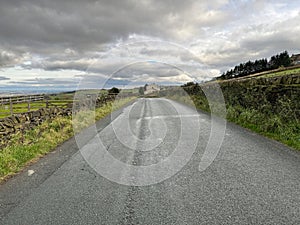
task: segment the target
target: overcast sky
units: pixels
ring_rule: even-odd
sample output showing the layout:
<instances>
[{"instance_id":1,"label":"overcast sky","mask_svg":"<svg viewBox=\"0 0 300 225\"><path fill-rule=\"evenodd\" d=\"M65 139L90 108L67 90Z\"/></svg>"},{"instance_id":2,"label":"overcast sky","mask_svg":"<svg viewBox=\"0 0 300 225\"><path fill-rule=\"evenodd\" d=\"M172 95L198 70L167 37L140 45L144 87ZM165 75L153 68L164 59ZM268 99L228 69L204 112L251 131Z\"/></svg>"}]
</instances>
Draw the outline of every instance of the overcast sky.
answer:
<instances>
[{"instance_id":1,"label":"overcast sky","mask_svg":"<svg viewBox=\"0 0 300 225\"><path fill-rule=\"evenodd\" d=\"M234 0L211 0L207 1L187 0L167 0L163 1L145 0L99 0L0 0L0 88L15 87L65 87L74 88L81 80L92 86L110 78L112 83L124 85L147 82L180 83L193 80L200 81L209 79L239 63L273 55L286 50L291 54L300 52L300 1Z\"/></svg>"}]
</instances>

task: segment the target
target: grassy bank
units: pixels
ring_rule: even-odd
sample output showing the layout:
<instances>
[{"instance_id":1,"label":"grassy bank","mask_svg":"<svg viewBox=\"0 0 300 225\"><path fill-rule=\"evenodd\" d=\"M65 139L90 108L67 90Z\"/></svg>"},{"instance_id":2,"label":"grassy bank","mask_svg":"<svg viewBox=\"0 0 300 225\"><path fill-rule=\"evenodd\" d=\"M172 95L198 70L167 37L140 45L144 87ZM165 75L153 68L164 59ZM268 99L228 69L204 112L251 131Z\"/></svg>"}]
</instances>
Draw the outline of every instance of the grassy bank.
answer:
<instances>
[{"instance_id":1,"label":"grassy bank","mask_svg":"<svg viewBox=\"0 0 300 225\"><path fill-rule=\"evenodd\" d=\"M289 108L284 108L280 114L273 114L270 110L269 113L260 111L260 110L252 108L245 108L238 105L228 105L227 103L226 108L227 112L226 119L229 121L251 130L262 135L273 139L283 143L297 150L300 150L300 124L298 119L294 115L293 111ZM194 105L198 109L208 112L210 112L209 105L205 97L194 95L189 97L185 96L177 95L170 95L165 97L167 97L173 100L189 105ZM263 105L262 108L266 108L266 112L270 109L270 105ZM290 116L295 118L286 120L286 118ZM283 102L284 104L288 104L288 102Z\"/></svg>"},{"instance_id":2,"label":"grassy bank","mask_svg":"<svg viewBox=\"0 0 300 225\"><path fill-rule=\"evenodd\" d=\"M293 121L290 120L288 121L285 120L283 115L277 114L265 114L258 110L254 109L248 109L242 108L238 106L230 106L227 110L227 118L228 120L258 133L283 143L295 149L300 150L300 124L297 118Z\"/></svg>"},{"instance_id":3,"label":"grassy bank","mask_svg":"<svg viewBox=\"0 0 300 225\"><path fill-rule=\"evenodd\" d=\"M273 75L274 79L270 79L266 80L264 76L255 78L251 80L241 81L231 80L228 82L223 82L219 83L221 89L225 100L227 113L226 119L260 134L283 143L295 149L300 150L300 92L299 75L296 74L293 78L287 76L294 74L294 70L290 71L284 71L289 75L283 75L279 83L277 74ZM201 89L201 85L192 85L184 87L179 90L173 89L162 92L161 95L181 102L187 104L193 104L195 107L204 111L210 112L210 108L208 102L202 88L207 88L213 91L214 85L212 83L203 85Z\"/></svg>"},{"instance_id":4,"label":"grassy bank","mask_svg":"<svg viewBox=\"0 0 300 225\"><path fill-rule=\"evenodd\" d=\"M85 112L80 112L76 114L77 120L78 121L73 129L72 117L63 117L59 116L51 121L46 121L40 125L31 130L13 135L8 146L0 150L0 181L16 173L29 163L46 154L57 147L60 144L67 140L74 135L74 130L79 131L82 129L87 127L97 120L101 119L108 115L114 110L119 108L130 101L131 101L135 98L125 98L127 99L116 100L113 104L109 103L93 111ZM90 118L85 116L90 115Z\"/></svg>"},{"instance_id":5,"label":"grassy bank","mask_svg":"<svg viewBox=\"0 0 300 225\"><path fill-rule=\"evenodd\" d=\"M299 74L300 72L300 68L292 68L294 69L290 69L276 72L270 73L268 73L260 77L268 78L278 76L291 75L295 74Z\"/></svg>"}]
</instances>

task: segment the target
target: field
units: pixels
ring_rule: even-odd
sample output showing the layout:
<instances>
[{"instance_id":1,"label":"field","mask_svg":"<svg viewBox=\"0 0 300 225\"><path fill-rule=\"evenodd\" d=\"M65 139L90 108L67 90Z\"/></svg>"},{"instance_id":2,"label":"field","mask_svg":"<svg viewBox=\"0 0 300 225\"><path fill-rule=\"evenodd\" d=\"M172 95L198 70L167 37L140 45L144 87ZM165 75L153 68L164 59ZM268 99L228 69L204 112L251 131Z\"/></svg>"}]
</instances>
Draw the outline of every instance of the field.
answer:
<instances>
[{"instance_id":1,"label":"field","mask_svg":"<svg viewBox=\"0 0 300 225\"><path fill-rule=\"evenodd\" d=\"M44 107L46 107L47 103L44 101L39 101L35 102L31 102L30 105L30 110L28 110L28 103L23 103L13 104L13 105L12 109L14 114L22 113L30 111L34 111ZM49 104L48 102L49 107L55 107L55 106L64 108L67 107L68 104L72 104L73 100L49 100ZM3 118L11 115L10 106L8 105L0 105L0 118Z\"/></svg>"},{"instance_id":2,"label":"field","mask_svg":"<svg viewBox=\"0 0 300 225\"><path fill-rule=\"evenodd\" d=\"M42 95L13 96L9 98L2 97L0 101L0 118L3 118L9 116L13 114L24 113L24 112L33 111L37 110L41 108L52 107L60 107L64 108L71 105L73 101L73 95L71 94L59 94L55 95L48 95L50 96Z\"/></svg>"},{"instance_id":3,"label":"field","mask_svg":"<svg viewBox=\"0 0 300 225\"><path fill-rule=\"evenodd\" d=\"M259 77L260 78L267 78L279 76L292 75L300 74L300 68L295 68L293 69L286 70L270 73L266 74Z\"/></svg>"},{"instance_id":4,"label":"field","mask_svg":"<svg viewBox=\"0 0 300 225\"><path fill-rule=\"evenodd\" d=\"M28 96L12 97L12 105L9 101L4 103L1 99L5 97L0 97L0 114L0 118L4 118L14 114L22 113L30 111L34 111L46 107L58 107L63 108L72 107L72 103L74 102L75 91L73 92L67 92L55 94L47 95L36 95L42 99L34 100L30 100L30 104L26 97ZM101 90L93 89L91 90L80 90L76 92L76 95L93 95L104 96L108 94L108 90ZM120 95L127 97L131 94L137 94L139 89L125 89L121 91Z\"/></svg>"},{"instance_id":5,"label":"field","mask_svg":"<svg viewBox=\"0 0 300 225\"><path fill-rule=\"evenodd\" d=\"M26 98L29 96L16 97L18 96L12 97L12 105L8 102L4 103L0 99L0 118L4 118L11 115L12 114L25 113L23 112L33 111L37 110L41 108L54 107L58 107L63 108L72 107L75 92L65 92L67 93L62 93L47 95L37 95L39 98L36 100L33 99L29 101ZM107 90L82 90L84 91L80 91L77 93L92 94L107 94Z\"/></svg>"}]
</instances>

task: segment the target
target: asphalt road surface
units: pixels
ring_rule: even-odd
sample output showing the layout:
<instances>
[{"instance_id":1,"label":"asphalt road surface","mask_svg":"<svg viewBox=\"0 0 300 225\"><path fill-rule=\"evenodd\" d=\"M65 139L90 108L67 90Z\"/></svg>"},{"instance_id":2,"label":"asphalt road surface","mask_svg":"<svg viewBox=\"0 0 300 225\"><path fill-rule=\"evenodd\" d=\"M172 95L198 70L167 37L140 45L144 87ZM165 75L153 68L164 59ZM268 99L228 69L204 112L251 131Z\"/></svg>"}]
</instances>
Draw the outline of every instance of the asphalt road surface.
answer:
<instances>
[{"instance_id":1,"label":"asphalt road surface","mask_svg":"<svg viewBox=\"0 0 300 225\"><path fill-rule=\"evenodd\" d=\"M112 118L108 117L96 123L96 126L87 129L76 138L71 139L43 158L19 174L0 186L0 224L148 224L300 224L300 154L279 143L260 136L230 123L227 124L225 135L217 156L209 167L199 172L199 165L211 136L211 119L209 115L197 112L191 108L165 99L141 99L114 113ZM27 170L35 170L34 174L28 177ZM222 141L221 135L217 140Z\"/></svg>"}]
</instances>

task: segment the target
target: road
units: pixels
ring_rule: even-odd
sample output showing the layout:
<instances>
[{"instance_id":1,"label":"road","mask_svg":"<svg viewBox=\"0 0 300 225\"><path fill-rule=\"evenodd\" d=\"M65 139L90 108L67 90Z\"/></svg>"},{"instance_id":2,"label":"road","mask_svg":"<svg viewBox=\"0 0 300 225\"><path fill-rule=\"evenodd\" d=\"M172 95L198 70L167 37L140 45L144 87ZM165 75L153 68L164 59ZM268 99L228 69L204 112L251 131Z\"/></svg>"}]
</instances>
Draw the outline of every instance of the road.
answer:
<instances>
[{"instance_id":1,"label":"road","mask_svg":"<svg viewBox=\"0 0 300 225\"><path fill-rule=\"evenodd\" d=\"M165 99L139 99L138 101L114 113L113 116L97 122L95 126L86 130L76 138L71 139L21 173L0 186L0 224L205 224L300 224L300 154L277 142L268 139L228 122L223 142L217 156L209 167L199 172L199 165L209 140L211 119L209 115L197 112L191 108ZM32 176L27 176L27 169L36 171Z\"/></svg>"}]
</instances>

